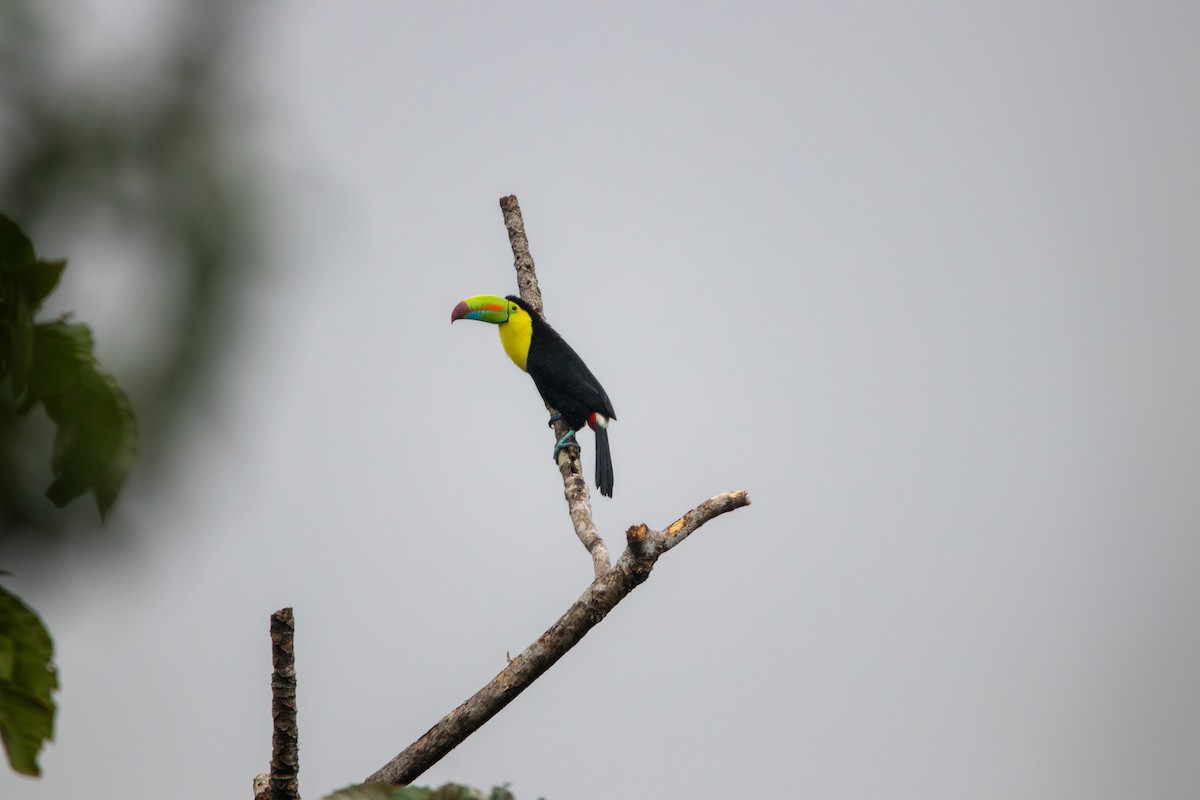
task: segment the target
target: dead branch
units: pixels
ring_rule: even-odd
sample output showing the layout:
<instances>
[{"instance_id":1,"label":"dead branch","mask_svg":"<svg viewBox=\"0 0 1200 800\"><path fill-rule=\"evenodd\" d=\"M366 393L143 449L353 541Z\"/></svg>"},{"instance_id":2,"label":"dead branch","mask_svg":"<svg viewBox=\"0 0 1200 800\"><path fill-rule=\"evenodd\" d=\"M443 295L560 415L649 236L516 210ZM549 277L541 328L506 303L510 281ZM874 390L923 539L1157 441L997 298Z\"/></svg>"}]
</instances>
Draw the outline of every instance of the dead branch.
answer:
<instances>
[{"instance_id":1,"label":"dead branch","mask_svg":"<svg viewBox=\"0 0 1200 800\"><path fill-rule=\"evenodd\" d=\"M271 684L272 698L273 735L269 782L269 800L299 800L298 779L298 735L294 649L294 620L293 609L288 607L271 614L270 627L273 667Z\"/></svg>"},{"instance_id":2,"label":"dead branch","mask_svg":"<svg viewBox=\"0 0 1200 800\"><path fill-rule=\"evenodd\" d=\"M564 495L575 532L593 559L594 573L597 579L610 569L610 557L605 543L594 526L588 486L583 474L579 448L566 448L559 453L557 461L564 484ZM543 313L543 303L517 197L510 195L499 200L514 256L514 264L520 296L539 313ZM560 419L553 425L556 442L566 435L570 428ZM553 417L558 411L547 405L547 409Z\"/></svg>"},{"instance_id":3,"label":"dead branch","mask_svg":"<svg viewBox=\"0 0 1200 800\"><path fill-rule=\"evenodd\" d=\"M751 503L745 490L718 495L699 505L663 531L650 530L645 524L631 527L626 533L627 547L612 568L595 580L566 613L477 693L446 716L415 742L367 779L367 783L409 784L495 715L561 658L635 588L646 580L659 557L711 519Z\"/></svg>"},{"instance_id":4,"label":"dead branch","mask_svg":"<svg viewBox=\"0 0 1200 800\"><path fill-rule=\"evenodd\" d=\"M648 577L658 558L713 518L751 503L745 490L717 495L691 510L660 532L640 523L626 531L626 549L611 568L607 547L594 526L588 487L582 472L578 449L564 449L557 460L564 483L564 492L575 533L592 556L596 578L579 599L540 637L515 658L481 690L443 718L415 742L365 780L369 783L408 784L431 767L501 710L562 657L608 614L612 608ZM521 213L515 195L499 200L514 255L514 265L521 297L541 314L543 305ZM555 436L561 438L568 430L560 420L555 427Z\"/></svg>"}]
</instances>

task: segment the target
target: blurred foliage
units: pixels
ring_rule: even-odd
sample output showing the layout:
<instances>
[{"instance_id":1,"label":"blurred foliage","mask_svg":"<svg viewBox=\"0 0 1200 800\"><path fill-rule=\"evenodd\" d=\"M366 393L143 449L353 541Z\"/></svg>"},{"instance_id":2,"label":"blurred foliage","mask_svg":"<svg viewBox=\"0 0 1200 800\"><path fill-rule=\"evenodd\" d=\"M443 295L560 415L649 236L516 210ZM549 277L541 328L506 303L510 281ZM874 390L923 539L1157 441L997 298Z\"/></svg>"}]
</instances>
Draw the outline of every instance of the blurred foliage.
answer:
<instances>
[{"instance_id":1,"label":"blurred foliage","mask_svg":"<svg viewBox=\"0 0 1200 800\"><path fill-rule=\"evenodd\" d=\"M382 785L378 784L362 784L348 787L327 796L323 800L516 800L506 786L496 787L489 793L463 785L453 784L446 784L436 789L427 787Z\"/></svg>"},{"instance_id":2,"label":"blurred foliage","mask_svg":"<svg viewBox=\"0 0 1200 800\"><path fill-rule=\"evenodd\" d=\"M0 214L0 381L7 380L23 414L40 405L58 427L51 466L55 478L46 495L58 508L87 491L93 490L102 517L108 512L132 465L136 442L136 428L133 413L124 392L93 356L93 339L87 326L63 321L36 323L35 315L64 272L65 262L39 260L30 241L12 221Z\"/></svg>"},{"instance_id":3,"label":"blurred foliage","mask_svg":"<svg viewBox=\"0 0 1200 800\"><path fill-rule=\"evenodd\" d=\"M143 296L121 309L123 322L138 327L136 339L147 343L143 351L104 356L137 406L141 432L139 472L154 480L172 453L171 441L191 403L213 385L217 363L238 331L240 287L261 262L254 192L255 170L245 146L246 120L251 118L238 75L238 36L253 5L226 0L196 3L185 0L160 0L153 16L139 21L147 30L136 44L97 55L76 46L91 14L99 21L130 12L122 4L97 2L62 7L37 0L1 0L0 5L0 210L15 220L43 250L71 253L73 272L97 269L85 245L98 228L107 253L115 252L122 285L163 287L148 307ZM18 423L19 399L0 399L0 544L24 534L27 544L53 544L72 528L95 526L95 515L56 512L44 498L46 433ZM47 332L41 343L75 359L90 351L90 338L78 326L65 325ZM79 486L59 485L59 500ZM82 308L95 325L96 311Z\"/></svg>"},{"instance_id":4,"label":"blurred foliage","mask_svg":"<svg viewBox=\"0 0 1200 800\"><path fill-rule=\"evenodd\" d=\"M41 774L36 758L44 742L52 738L55 707L52 693L57 687L57 674L52 662L52 644L49 634L37 615L16 597L0 587L0 734L12 768L19 773L34 776Z\"/></svg>"}]
</instances>

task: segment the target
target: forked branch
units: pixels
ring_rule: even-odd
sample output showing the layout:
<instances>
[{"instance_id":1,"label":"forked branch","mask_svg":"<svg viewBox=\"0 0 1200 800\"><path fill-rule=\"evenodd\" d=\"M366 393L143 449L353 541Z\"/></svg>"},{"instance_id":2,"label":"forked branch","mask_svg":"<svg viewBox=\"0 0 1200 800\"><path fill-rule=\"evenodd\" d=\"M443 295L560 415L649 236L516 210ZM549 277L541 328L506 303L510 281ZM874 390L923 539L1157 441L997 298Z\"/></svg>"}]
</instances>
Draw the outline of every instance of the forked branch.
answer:
<instances>
[{"instance_id":1,"label":"forked branch","mask_svg":"<svg viewBox=\"0 0 1200 800\"><path fill-rule=\"evenodd\" d=\"M626 533L627 547L612 568L595 580L566 613L477 693L446 716L415 742L367 779L367 783L408 784L443 757L501 710L555 663L609 613L612 608L648 577L659 557L707 522L722 514L751 503L745 490L720 494L701 504L662 531L651 530L645 525L632 526Z\"/></svg>"},{"instance_id":2,"label":"forked branch","mask_svg":"<svg viewBox=\"0 0 1200 800\"><path fill-rule=\"evenodd\" d=\"M502 709L581 640L618 603L647 578L659 557L713 518L751 503L745 490L717 495L688 512L662 531L652 530L642 523L626 531L626 549L611 568L607 547L595 528L587 483L584 479L577 449L564 449L558 462L564 485L564 492L575 532L592 557L596 578L579 599L540 637L515 658L482 689L432 727L423 736L365 780L369 783L408 784L423 773ZM514 265L521 297L540 314L543 304L521 214L515 195L499 200L514 255ZM555 436L561 438L568 430L560 420L555 427Z\"/></svg>"}]
</instances>

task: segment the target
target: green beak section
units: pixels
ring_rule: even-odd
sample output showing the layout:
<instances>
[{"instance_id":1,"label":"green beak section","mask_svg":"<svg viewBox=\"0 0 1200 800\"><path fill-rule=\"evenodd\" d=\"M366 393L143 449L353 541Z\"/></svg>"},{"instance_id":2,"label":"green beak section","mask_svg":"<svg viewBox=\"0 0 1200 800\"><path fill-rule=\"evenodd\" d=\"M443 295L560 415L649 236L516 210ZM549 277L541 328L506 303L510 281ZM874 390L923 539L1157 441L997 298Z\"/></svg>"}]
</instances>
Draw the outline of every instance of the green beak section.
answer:
<instances>
[{"instance_id":1,"label":"green beak section","mask_svg":"<svg viewBox=\"0 0 1200 800\"><path fill-rule=\"evenodd\" d=\"M461 319L472 319L496 324L507 322L509 317L508 308L508 301L502 297L490 295L478 295L466 299L458 303L452 311L451 322Z\"/></svg>"}]
</instances>

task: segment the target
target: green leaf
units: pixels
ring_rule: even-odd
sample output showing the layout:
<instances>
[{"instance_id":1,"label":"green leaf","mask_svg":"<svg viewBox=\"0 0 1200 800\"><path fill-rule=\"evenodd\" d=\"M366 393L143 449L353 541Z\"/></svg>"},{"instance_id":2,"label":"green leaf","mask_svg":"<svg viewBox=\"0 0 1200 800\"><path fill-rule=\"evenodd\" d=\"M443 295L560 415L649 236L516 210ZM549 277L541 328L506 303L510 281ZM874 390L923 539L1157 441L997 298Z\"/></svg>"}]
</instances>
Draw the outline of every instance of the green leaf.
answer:
<instances>
[{"instance_id":1,"label":"green leaf","mask_svg":"<svg viewBox=\"0 0 1200 800\"><path fill-rule=\"evenodd\" d=\"M9 273L18 273L34 262L36 258L32 244L20 228L11 219L4 215L0 215L0 272Z\"/></svg>"},{"instance_id":2,"label":"green leaf","mask_svg":"<svg viewBox=\"0 0 1200 800\"><path fill-rule=\"evenodd\" d=\"M29 393L33 403L51 401L81 381L80 362L92 358L94 342L90 329L85 324L70 324L63 322L37 324L32 330L33 354L36 364L36 370L30 377Z\"/></svg>"},{"instance_id":3,"label":"green leaf","mask_svg":"<svg viewBox=\"0 0 1200 800\"><path fill-rule=\"evenodd\" d=\"M35 315L45 299L58 284L66 265L64 260L50 261L37 259L31 243L18 226L6 216L0 215L0 380L11 375L14 393L19 397L24 393L32 360L32 333Z\"/></svg>"},{"instance_id":4,"label":"green leaf","mask_svg":"<svg viewBox=\"0 0 1200 800\"><path fill-rule=\"evenodd\" d=\"M136 422L127 398L111 375L102 368L92 353L93 342L90 330L85 325L56 322L35 325L33 332L33 361L28 390L28 403L41 402L58 427L51 467L56 477L46 496L59 507L91 489L94 493L102 518L106 515L132 467L137 441Z\"/></svg>"},{"instance_id":5,"label":"green leaf","mask_svg":"<svg viewBox=\"0 0 1200 800\"><path fill-rule=\"evenodd\" d=\"M51 695L58 686L57 673L52 663L53 648L49 633L35 613L15 596L0 587L0 734L12 768L18 773L34 776L41 775L37 757L44 742L53 738L53 727L56 705Z\"/></svg>"},{"instance_id":6,"label":"green leaf","mask_svg":"<svg viewBox=\"0 0 1200 800\"><path fill-rule=\"evenodd\" d=\"M399 787L390 785L374 784L362 784L347 787L343 789L326 796L323 800L429 800L433 791L427 788L411 787Z\"/></svg>"},{"instance_id":7,"label":"green leaf","mask_svg":"<svg viewBox=\"0 0 1200 800\"><path fill-rule=\"evenodd\" d=\"M28 299L34 309L40 308L44 300L57 286L66 267L66 260L43 260L36 261L25 268L19 275L19 281L26 291Z\"/></svg>"},{"instance_id":8,"label":"green leaf","mask_svg":"<svg viewBox=\"0 0 1200 800\"><path fill-rule=\"evenodd\" d=\"M435 790L429 787L365 784L350 786L327 796L322 800L515 800L506 786L494 788L490 795L468 786L448 783Z\"/></svg>"},{"instance_id":9,"label":"green leaf","mask_svg":"<svg viewBox=\"0 0 1200 800\"><path fill-rule=\"evenodd\" d=\"M0 214L0 379L9 378L16 398L23 399L20 411L25 414L40 402L58 429L51 463L55 478L46 495L59 508L86 492L93 490L102 520L111 507L132 466L137 440L136 424L128 399L111 375L102 368L93 354L94 344L90 330L85 325L60 322L35 324L34 316L48 294L56 287L66 266L65 261L38 260L29 239L11 219Z\"/></svg>"},{"instance_id":10,"label":"green leaf","mask_svg":"<svg viewBox=\"0 0 1200 800\"><path fill-rule=\"evenodd\" d=\"M26 391L33 355L33 314L28 311L28 305L23 294L15 289L10 293L11 301L6 308L9 318L6 325L0 325L0 378L11 374L13 393L19 397Z\"/></svg>"}]
</instances>

